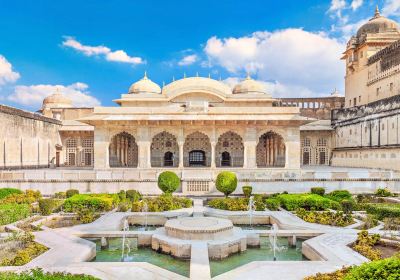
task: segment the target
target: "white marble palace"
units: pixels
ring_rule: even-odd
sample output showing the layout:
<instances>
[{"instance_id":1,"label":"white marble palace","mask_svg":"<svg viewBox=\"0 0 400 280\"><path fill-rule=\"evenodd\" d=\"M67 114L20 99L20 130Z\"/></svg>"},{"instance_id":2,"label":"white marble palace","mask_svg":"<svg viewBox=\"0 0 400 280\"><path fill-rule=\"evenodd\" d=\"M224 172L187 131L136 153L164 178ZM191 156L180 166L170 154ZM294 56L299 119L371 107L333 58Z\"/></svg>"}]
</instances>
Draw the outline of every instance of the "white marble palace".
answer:
<instances>
[{"instance_id":1,"label":"white marble palace","mask_svg":"<svg viewBox=\"0 0 400 280\"><path fill-rule=\"evenodd\" d=\"M158 172L165 169L174 169L183 178L198 178L210 181L219 170L233 169L252 182L261 178L265 180L296 178L304 179L315 178L315 173L306 175L303 166L328 165L340 167L362 167L400 170L400 58L400 32L397 23L382 16L377 8L374 16L351 38L342 58L346 61L345 97L340 96L337 91L325 97L307 98L282 98L269 94L261 83L248 76L232 88L220 81L207 77L185 77L161 87L152 81L146 74L115 101L119 106L110 107L78 108L63 94L58 92L44 99L42 108L35 114L0 104L0 144L0 180L58 180L82 182L97 180L135 180L145 184L146 180L154 180ZM53 172L34 173L27 179L25 169L47 169ZM341 178L350 176L340 174Z\"/></svg>"}]
</instances>

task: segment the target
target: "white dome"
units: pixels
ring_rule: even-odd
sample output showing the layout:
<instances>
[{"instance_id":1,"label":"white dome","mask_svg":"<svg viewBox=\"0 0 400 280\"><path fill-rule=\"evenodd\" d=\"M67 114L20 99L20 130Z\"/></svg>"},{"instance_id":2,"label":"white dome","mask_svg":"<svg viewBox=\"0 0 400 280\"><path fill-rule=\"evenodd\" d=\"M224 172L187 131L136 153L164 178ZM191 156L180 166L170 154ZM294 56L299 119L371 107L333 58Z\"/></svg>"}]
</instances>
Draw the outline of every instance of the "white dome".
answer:
<instances>
[{"instance_id":1,"label":"white dome","mask_svg":"<svg viewBox=\"0 0 400 280\"><path fill-rule=\"evenodd\" d=\"M267 94L265 86L261 83L252 79L249 75L248 75L245 80L244 80L238 84L233 88L233 94L242 94L246 93L257 94Z\"/></svg>"},{"instance_id":2,"label":"white dome","mask_svg":"<svg viewBox=\"0 0 400 280\"><path fill-rule=\"evenodd\" d=\"M58 92L58 88L57 91L57 92L44 98L42 106L42 108L68 108L72 107L72 100L70 99L64 95Z\"/></svg>"},{"instance_id":3,"label":"white dome","mask_svg":"<svg viewBox=\"0 0 400 280\"><path fill-rule=\"evenodd\" d=\"M148 78L146 72L144 76L141 80L140 80L132 84L130 88L128 93L131 94L149 93L153 93L157 94L161 93L161 89L159 85L155 83Z\"/></svg>"}]
</instances>

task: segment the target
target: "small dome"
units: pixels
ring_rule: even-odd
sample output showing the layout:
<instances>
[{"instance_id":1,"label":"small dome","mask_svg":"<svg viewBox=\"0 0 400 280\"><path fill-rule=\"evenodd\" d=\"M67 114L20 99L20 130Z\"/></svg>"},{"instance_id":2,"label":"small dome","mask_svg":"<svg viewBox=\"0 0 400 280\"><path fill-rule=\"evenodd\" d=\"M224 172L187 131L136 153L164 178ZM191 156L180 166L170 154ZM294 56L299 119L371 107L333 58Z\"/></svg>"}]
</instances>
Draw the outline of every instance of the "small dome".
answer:
<instances>
[{"instance_id":1,"label":"small dome","mask_svg":"<svg viewBox=\"0 0 400 280\"><path fill-rule=\"evenodd\" d=\"M43 100L43 108L68 108L72 107L72 100L67 97L63 94L60 93L57 88L57 92L51 95L50 95Z\"/></svg>"},{"instance_id":2,"label":"small dome","mask_svg":"<svg viewBox=\"0 0 400 280\"><path fill-rule=\"evenodd\" d=\"M261 83L252 79L249 75L248 75L245 80L244 80L238 84L233 88L233 94L242 94L246 93L259 94L267 94L265 86Z\"/></svg>"},{"instance_id":3,"label":"small dome","mask_svg":"<svg viewBox=\"0 0 400 280\"><path fill-rule=\"evenodd\" d=\"M362 35L367 34L372 34L388 32L395 32L399 33L399 29L398 24L394 21L383 16L381 16L378 7L376 7L375 13L374 17L369 20L368 22L361 26L357 32L357 39L361 38Z\"/></svg>"},{"instance_id":4,"label":"small dome","mask_svg":"<svg viewBox=\"0 0 400 280\"><path fill-rule=\"evenodd\" d=\"M161 93L161 89L159 85L150 80L147 76L146 72L145 71L144 77L140 80L132 84L130 88L128 93L131 94L150 93L154 93L158 94Z\"/></svg>"},{"instance_id":5,"label":"small dome","mask_svg":"<svg viewBox=\"0 0 400 280\"><path fill-rule=\"evenodd\" d=\"M335 90L331 93L331 97L342 97L342 96L339 91L335 88Z\"/></svg>"}]
</instances>

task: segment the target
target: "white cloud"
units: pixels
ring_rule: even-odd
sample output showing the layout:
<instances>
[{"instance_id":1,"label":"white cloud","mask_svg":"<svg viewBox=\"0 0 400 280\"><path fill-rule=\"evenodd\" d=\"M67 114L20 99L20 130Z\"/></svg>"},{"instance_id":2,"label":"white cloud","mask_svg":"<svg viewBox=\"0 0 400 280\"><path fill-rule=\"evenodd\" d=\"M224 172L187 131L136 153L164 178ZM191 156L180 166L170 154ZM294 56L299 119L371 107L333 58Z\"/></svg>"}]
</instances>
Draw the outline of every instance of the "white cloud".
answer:
<instances>
[{"instance_id":1,"label":"white cloud","mask_svg":"<svg viewBox=\"0 0 400 280\"><path fill-rule=\"evenodd\" d=\"M314 33L305 31L301 29L286 29L273 32L255 32L249 36L236 38L222 38L212 37L207 42L204 50L212 64L221 66L233 74L243 73L247 71L257 74L258 79L266 81L273 81L274 90L282 92L284 87L288 90L299 91L304 95L312 92L317 95L330 92L335 87L342 88L344 72L344 66L340 60L341 54L345 48L344 44L324 33ZM298 96L299 92L293 94Z\"/></svg>"},{"instance_id":2,"label":"white cloud","mask_svg":"<svg viewBox=\"0 0 400 280\"><path fill-rule=\"evenodd\" d=\"M335 12L343 10L346 6L346 1L344 0L331 0L331 4L329 8L330 13L331 12Z\"/></svg>"},{"instance_id":3,"label":"white cloud","mask_svg":"<svg viewBox=\"0 0 400 280\"><path fill-rule=\"evenodd\" d=\"M361 7L363 3L363 0L354 0L350 3L352 4L350 5L353 11L354 11Z\"/></svg>"},{"instance_id":4,"label":"white cloud","mask_svg":"<svg viewBox=\"0 0 400 280\"><path fill-rule=\"evenodd\" d=\"M383 7L382 12L385 16L400 16L400 0L386 0Z\"/></svg>"},{"instance_id":5,"label":"white cloud","mask_svg":"<svg viewBox=\"0 0 400 280\"><path fill-rule=\"evenodd\" d=\"M142 64L146 62L140 57L132 57L128 55L125 51L121 50L112 51L111 49L105 46L99 45L101 46L91 46L83 45L72 37L66 37L62 44L63 46L72 48L77 51L82 53L87 56L98 56L103 55L107 61L111 61L118 62L133 64Z\"/></svg>"},{"instance_id":6,"label":"white cloud","mask_svg":"<svg viewBox=\"0 0 400 280\"><path fill-rule=\"evenodd\" d=\"M19 79L20 78L20 74L17 72L13 71L12 64L9 62L7 60L4 56L0 55L0 86L4 85L7 83L12 83Z\"/></svg>"},{"instance_id":7,"label":"white cloud","mask_svg":"<svg viewBox=\"0 0 400 280\"><path fill-rule=\"evenodd\" d=\"M178 65L182 66L186 66L190 65L194 63L198 60L198 56L195 54L190 54L192 55L187 55L182 58L178 63Z\"/></svg>"},{"instance_id":8,"label":"white cloud","mask_svg":"<svg viewBox=\"0 0 400 280\"><path fill-rule=\"evenodd\" d=\"M16 86L14 92L6 98L13 102L33 109L37 109L41 107L43 99L48 96L58 91L68 97L72 100L74 106L81 107L89 107L96 106L100 105L100 101L94 97L89 94L88 88L88 84L78 82L67 86L61 85L52 85L46 84L32 85L28 86L20 85Z\"/></svg>"}]
</instances>

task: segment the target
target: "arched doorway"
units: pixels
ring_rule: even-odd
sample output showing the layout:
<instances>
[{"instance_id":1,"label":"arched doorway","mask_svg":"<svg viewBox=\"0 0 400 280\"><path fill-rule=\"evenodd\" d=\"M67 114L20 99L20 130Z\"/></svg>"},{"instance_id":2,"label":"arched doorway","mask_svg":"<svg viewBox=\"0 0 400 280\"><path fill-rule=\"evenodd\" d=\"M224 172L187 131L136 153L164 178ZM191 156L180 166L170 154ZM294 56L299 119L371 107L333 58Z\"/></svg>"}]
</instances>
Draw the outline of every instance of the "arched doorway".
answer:
<instances>
[{"instance_id":1,"label":"arched doorway","mask_svg":"<svg viewBox=\"0 0 400 280\"><path fill-rule=\"evenodd\" d=\"M199 132L194 132L186 137L183 149L184 151L184 167L211 167L211 144L208 136L203 133Z\"/></svg>"},{"instance_id":2,"label":"arched doorway","mask_svg":"<svg viewBox=\"0 0 400 280\"><path fill-rule=\"evenodd\" d=\"M228 131L220 136L216 145L216 157L215 159L217 167L243 167L244 159L244 147L241 136L234 132Z\"/></svg>"},{"instance_id":3,"label":"arched doorway","mask_svg":"<svg viewBox=\"0 0 400 280\"><path fill-rule=\"evenodd\" d=\"M179 164L179 147L176 140L176 137L170 133L164 131L157 134L153 137L151 147L151 167L162 167L166 166L171 167L177 167Z\"/></svg>"},{"instance_id":4,"label":"arched doorway","mask_svg":"<svg viewBox=\"0 0 400 280\"><path fill-rule=\"evenodd\" d=\"M164 155L164 159L163 166L167 166L170 167L174 166L174 157L173 153L168 151Z\"/></svg>"},{"instance_id":5,"label":"arched doorway","mask_svg":"<svg viewBox=\"0 0 400 280\"><path fill-rule=\"evenodd\" d=\"M286 157L286 151L283 137L275 132L270 131L262 135L259 139L257 146L257 151L256 155L257 167L264 167L268 168L279 167L285 167Z\"/></svg>"},{"instance_id":6,"label":"arched doorway","mask_svg":"<svg viewBox=\"0 0 400 280\"><path fill-rule=\"evenodd\" d=\"M227 167L231 166L231 156L229 152L225 151L223 153L222 151L221 158L221 166L223 167Z\"/></svg>"},{"instance_id":7,"label":"arched doorway","mask_svg":"<svg viewBox=\"0 0 400 280\"><path fill-rule=\"evenodd\" d=\"M138 147L135 141L135 138L130 134L126 132L122 132L112 137L111 142L109 146L109 163L110 167L137 167L138 163Z\"/></svg>"}]
</instances>

